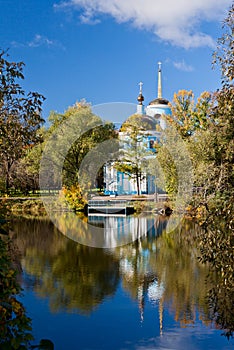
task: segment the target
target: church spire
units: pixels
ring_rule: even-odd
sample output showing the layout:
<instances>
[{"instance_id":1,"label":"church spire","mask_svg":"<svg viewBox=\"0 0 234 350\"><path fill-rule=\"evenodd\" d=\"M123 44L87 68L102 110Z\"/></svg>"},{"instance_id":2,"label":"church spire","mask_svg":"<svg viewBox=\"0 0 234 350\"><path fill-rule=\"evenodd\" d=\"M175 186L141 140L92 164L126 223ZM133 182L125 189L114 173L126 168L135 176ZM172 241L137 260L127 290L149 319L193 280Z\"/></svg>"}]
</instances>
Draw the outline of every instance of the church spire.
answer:
<instances>
[{"instance_id":1,"label":"church spire","mask_svg":"<svg viewBox=\"0 0 234 350\"><path fill-rule=\"evenodd\" d=\"M162 75L161 70L161 64L163 63L159 62L158 63L158 96L156 97L161 98L162 98L162 81L161 77L162 79L161 73Z\"/></svg>"}]
</instances>

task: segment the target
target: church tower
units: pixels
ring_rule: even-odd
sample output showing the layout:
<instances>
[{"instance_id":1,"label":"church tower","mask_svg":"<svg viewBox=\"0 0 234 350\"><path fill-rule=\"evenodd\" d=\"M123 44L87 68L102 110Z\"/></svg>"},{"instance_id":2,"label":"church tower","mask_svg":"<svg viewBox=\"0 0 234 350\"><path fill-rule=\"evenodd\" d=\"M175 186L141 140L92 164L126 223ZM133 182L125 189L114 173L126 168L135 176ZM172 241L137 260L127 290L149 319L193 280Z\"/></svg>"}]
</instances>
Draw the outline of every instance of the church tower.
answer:
<instances>
[{"instance_id":1,"label":"church tower","mask_svg":"<svg viewBox=\"0 0 234 350\"><path fill-rule=\"evenodd\" d=\"M161 69L161 62L158 62L158 99L162 98L162 84Z\"/></svg>"},{"instance_id":2,"label":"church tower","mask_svg":"<svg viewBox=\"0 0 234 350\"><path fill-rule=\"evenodd\" d=\"M157 76L158 80L157 96L156 99L152 100L146 108L146 114L150 116L155 118L162 129L165 129L166 125L165 122L161 116L164 114L169 115L171 115L171 110L169 106L169 101L163 98L162 95L162 73L161 62L158 62L158 72Z\"/></svg>"}]
</instances>

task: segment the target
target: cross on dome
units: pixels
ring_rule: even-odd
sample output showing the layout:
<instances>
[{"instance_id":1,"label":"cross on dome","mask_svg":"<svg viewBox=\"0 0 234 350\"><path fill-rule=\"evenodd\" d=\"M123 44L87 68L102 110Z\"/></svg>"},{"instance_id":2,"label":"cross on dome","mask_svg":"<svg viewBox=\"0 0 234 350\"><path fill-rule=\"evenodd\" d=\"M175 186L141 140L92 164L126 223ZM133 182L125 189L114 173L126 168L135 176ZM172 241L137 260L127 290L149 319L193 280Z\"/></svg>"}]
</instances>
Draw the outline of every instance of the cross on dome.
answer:
<instances>
[{"instance_id":1,"label":"cross on dome","mask_svg":"<svg viewBox=\"0 0 234 350\"><path fill-rule=\"evenodd\" d=\"M139 93L142 94L143 82L141 82L139 83L140 89Z\"/></svg>"},{"instance_id":2,"label":"cross on dome","mask_svg":"<svg viewBox=\"0 0 234 350\"><path fill-rule=\"evenodd\" d=\"M159 60L158 65L158 70L161 71L161 68L162 64Z\"/></svg>"}]
</instances>

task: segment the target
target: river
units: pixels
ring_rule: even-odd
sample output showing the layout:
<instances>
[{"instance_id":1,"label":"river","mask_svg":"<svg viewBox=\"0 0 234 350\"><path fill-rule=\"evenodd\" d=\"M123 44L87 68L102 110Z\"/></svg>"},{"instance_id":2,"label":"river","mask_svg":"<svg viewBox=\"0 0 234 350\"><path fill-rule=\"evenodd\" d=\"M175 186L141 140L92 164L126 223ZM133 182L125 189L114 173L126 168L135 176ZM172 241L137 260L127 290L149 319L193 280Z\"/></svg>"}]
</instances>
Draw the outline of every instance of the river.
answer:
<instances>
[{"instance_id":1,"label":"river","mask_svg":"<svg viewBox=\"0 0 234 350\"><path fill-rule=\"evenodd\" d=\"M56 350L149 350L153 349L176 350L208 350L226 350L234 348L234 340L226 337L211 315L207 300L208 290L212 287L208 278L209 267L199 262L198 257L200 253L193 242L202 229L191 221L184 221L172 232L166 232L167 220L159 215L136 217L131 216L115 218L101 217L84 218L83 222L87 224L87 219L92 228L104 228L105 238L109 243L102 248L79 243L88 235L81 224L76 230L76 235L65 236L46 218L37 219L25 218L15 219L12 224L10 235L18 249L19 260L22 270L20 281L23 291L21 300L27 311L28 316L32 319L33 333L36 344L41 339L51 339ZM61 214L60 225L67 225L67 214ZM124 237L131 236L126 245Z\"/></svg>"}]
</instances>

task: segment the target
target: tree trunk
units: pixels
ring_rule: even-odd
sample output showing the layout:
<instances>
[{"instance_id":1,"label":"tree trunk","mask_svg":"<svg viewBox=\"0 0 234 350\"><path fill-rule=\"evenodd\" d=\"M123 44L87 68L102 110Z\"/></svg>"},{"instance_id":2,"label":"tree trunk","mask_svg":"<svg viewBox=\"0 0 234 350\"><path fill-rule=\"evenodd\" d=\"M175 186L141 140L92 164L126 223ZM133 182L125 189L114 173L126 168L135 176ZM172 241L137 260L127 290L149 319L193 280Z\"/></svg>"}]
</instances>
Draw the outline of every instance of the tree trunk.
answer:
<instances>
[{"instance_id":1,"label":"tree trunk","mask_svg":"<svg viewBox=\"0 0 234 350\"><path fill-rule=\"evenodd\" d=\"M6 180L5 178L6 182L5 180L6 191L7 195L9 193L10 183L10 170L11 166L10 166L9 162L7 162L6 167Z\"/></svg>"},{"instance_id":2,"label":"tree trunk","mask_svg":"<svg viewBox=\"0 0 234 350\"><path fill-rule=\"evenodd\" d=\"M138 173L136 174L137 186L137 191L138 197L140 194L140 180L139 182L140 178L140 177Z\"/></svg>"}]
</instances>

